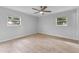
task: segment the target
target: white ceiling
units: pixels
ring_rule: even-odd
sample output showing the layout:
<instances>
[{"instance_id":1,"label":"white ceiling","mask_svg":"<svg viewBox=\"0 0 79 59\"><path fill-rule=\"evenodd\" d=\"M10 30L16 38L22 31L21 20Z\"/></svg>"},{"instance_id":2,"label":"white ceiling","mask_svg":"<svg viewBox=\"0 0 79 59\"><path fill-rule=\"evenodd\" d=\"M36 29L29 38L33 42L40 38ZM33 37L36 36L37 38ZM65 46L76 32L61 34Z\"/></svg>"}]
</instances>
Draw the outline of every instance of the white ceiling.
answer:
<instances>
[{"instance_id":1,"label":"white ceiling","mask_svg":"<svg viewBox=\"0 0 79 59\"><path fill-rule=\"evenodd\" d=\"M18 11L23 12L27 14L33 15L36 16L41 16L41 14L37 13L39 14L34 14L32 13L37 12L31 8L35 8L40 9L40 7L38 6L5 6L3 7L7 8ZM44 14L47 15L55 13L64 11L69 10L71 10L77 8L77 6L48 6L47 10L51 10L53 12Z\"/></svg>"}]
</instances>

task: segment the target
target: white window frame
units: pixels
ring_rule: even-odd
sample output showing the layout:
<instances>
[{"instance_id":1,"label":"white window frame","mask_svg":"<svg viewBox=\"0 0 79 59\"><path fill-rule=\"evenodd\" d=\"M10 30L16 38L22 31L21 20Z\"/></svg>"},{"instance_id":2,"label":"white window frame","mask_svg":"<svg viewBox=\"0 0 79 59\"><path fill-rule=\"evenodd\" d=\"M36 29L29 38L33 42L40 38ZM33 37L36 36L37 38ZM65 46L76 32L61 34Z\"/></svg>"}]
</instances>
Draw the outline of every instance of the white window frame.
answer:
<instances>
[{"instance_id":1,"label":"white window frame","mask_svg":"<svg viewBox=\"0 0 79 59\"><path fill-rule=\"evenodd\" d=\"M8 26L20 26L21 24L21 17L13 16L8 16L7 25ZM8 23L10 19L8 18L10 17L15 18L19 18L20 24L19 25L15 24L12 25L11 23L11 25Z\"/></svg>"},{"instance_id":2,"label":"white window frame","mask_svg":"<svg viewBox=\"0 0 79 59\"><path fill-rule=\"evenodd\" d=\"M61 16L56 18L56 26L68 26L68 17L65 16ZM57 18L61 18L64 17L66 18L66 24L58 25L57 23L58 23L57 19L58 20Z\"/></svg>"}]
</instances>

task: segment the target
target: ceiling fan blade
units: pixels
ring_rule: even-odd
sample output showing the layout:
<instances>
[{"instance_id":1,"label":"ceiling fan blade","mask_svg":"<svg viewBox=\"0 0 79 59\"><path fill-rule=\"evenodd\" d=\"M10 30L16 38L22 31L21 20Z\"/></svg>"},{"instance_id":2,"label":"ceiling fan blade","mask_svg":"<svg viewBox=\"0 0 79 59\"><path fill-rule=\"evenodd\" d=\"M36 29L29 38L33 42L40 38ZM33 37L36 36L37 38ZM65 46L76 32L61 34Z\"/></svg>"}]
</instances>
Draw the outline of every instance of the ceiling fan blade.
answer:
<instances>
[{"instance_id":1,"label":"ceiling fan blade","mask_svg":"<svg viewBox=\"0 0 79 59\"><path fill-rule=\"evenodd\" d=\"M41 11L35 8L32 8L34 10L39 11Z\"/></svg>"},{"instance_id":2,"label":"ceiling fan blade","mask_svg":"<svg viewBox=\"0 0 79 59\"><path fill-rule=\"evenodd\" d=\"M48 6L42 6L44 7L40 10L44 11L47 7Z\"/></svg>"},{"instance_id":3,"label":"ceiling fan blade","mask_svg":"<svg viewBox=\"0 0 79 59\"><path fill-rule=\"evenodd\" d=\"M38 12L33 13L36 14L40 12Z\"/></svg>"},{"instance_id":4,"label":"ceiling fan blade","mask_svg":"<svg viewBox=\"0 0 79 59\"><path fill-rule=\"evenodd\" d=\"M40 8L43 8L43 6L40 6Z\"/></svg>"},{"instance_id":5,"label":"ceiling fan blade","mask_svg":"<svg viewBox=\"0 0 79 59\"><path fill-rule=\"evenodd\" d=\"M43 11L46 12L53 12L51 11Z\"/></svg>"},{"instance_id":6,"label":"ceiling fan blade","mask_svg":"<svg viewBox=\"0 0 79 59\"><path fill-rule=\"evenodd\" d=\"M46 6L44 6L44 9L48 7Z\"/></svg>"}]
</instances>

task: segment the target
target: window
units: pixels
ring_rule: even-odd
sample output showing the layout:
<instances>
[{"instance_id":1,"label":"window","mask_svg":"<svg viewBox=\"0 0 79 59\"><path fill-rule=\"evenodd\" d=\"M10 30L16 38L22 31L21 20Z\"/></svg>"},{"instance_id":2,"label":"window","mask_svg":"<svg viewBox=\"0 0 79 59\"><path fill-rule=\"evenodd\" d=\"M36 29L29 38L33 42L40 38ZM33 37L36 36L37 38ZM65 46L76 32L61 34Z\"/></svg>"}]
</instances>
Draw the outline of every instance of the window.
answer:
<instances>
[{"instance_id":1,"label":"window","mask_svg":"<svg viewBox=\"0 0 79 59\"><path fill-rule=\"evenodd\" d=\"M19 17L15 17L9 16L8 19L8 25L11 26L19 26L21 23L21 18Z\"/></svg>"},{"instance_id":2,"label":"window","mask_svg":"<svg viewBox=\"0 0 79 59\"><path fill-rule=\"evenodd\" d=\"M57 17L56 24L58 26L67 26L68 18L66 17Z\"/></svg>"}]
</instances>

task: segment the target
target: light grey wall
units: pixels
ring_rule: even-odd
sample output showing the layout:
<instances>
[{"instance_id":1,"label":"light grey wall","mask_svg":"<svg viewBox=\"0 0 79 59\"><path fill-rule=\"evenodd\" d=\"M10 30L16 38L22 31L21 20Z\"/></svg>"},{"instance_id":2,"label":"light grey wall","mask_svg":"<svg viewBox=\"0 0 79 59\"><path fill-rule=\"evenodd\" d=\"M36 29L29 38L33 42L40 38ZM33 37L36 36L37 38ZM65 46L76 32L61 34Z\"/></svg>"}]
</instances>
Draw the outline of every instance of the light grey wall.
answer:
<instances>
[{"instance_id":1,"label":"light grey wall","mask_svg":"<svg viewBox=\"0 0 79 59\"><path fill-rule=\"evenodd\" d=\"M39 18L29 15L16 11L4 8L0 7L0 43L2 41L11 40L9 39L15 38L21 36L32 34L37 33L37 28L36 30L37 26L36 23L37 25L37 19ZM21 20L21 26L14 26L10 27L12 26L7 26L7 22L8 16L16 16L21 17L22 22Z\"/></svg>"},{"instance_id":2,"label":"light grey wall","mask_svg":"<svg viewBox=\"0 0 79 59\"><path fill-rule=\"evenodd\" d=\"M55 36L63 37L72 39L76 39L76 25L77 27L76 20L76 10L69 10L71 11L67 11L59 13L54 14L47 16L41 17L39 20L39 33L42 33ZM68 17L68 26L56 26L56 18L60 16L64 16Z\"/></svg>"},{"instance_id":3,"label":"light grey wall","mask_svg":"<svg viewBox=\"0 0 79 59\"><path fill-rule=\"evenodd\" d=\"M77 16L76 14L77 18L77 22L76 20L77 27L76 32L76 38L79 39L79 7L77 10Z\"/></svg>"}]
</instances>

